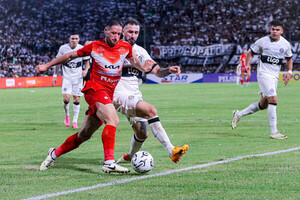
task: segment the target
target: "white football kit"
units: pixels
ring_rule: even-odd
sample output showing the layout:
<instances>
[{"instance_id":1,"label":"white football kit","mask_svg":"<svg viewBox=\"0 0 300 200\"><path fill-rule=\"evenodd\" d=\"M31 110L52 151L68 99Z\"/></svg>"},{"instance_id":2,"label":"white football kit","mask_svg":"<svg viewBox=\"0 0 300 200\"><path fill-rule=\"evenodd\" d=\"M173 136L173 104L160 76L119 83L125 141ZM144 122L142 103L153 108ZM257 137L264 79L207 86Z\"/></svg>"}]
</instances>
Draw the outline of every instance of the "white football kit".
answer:
<instances>
[{"instance_id":1,"label":"white football kit","mask_svg":"<svg viewBox=\"0 0 300 200\"><path fill-rule=\"evenodd\" d=\"M118 111L125 115L131 123L142 120L142 118L136 118L136 106L138 102L143 100L141 91L139 89L139 79L142 75L141 71L133 67L128 60L126 60L123 67L121 79L115 89L113 102L116 109ZM140 46L134 43L133 47L142 65L144 65L146 60L152 60L152 59L146 50Z\"/></svg>"},{"instance_id":2,"label":"white football kit","mask_svg":"<svg viewBox=\"0 0 300 200\"><path fill-rule=\"evenodd\" d=\"M62 87L62 94L71 94L75 96L81 96L83 95L81 91L83 87L83 82L82 71L83 61L88 60L91 58L88 56L86 57L79 57L69 62L62 65L63 76ZM83 46L79 44L77 44L76 48L72 49L69 44L63 44L59 49L58 53L56 57L58 57L68 53L76 51L82 48Z\"/></svg>"},{"instance_id":3,"label":"white football kit","mask_svg":"<svg viewBox=\"0 0 300 200\"><path fill-rule=\"evenodd\" d=\"M271 40L270 36L266 36L256 41L251 47L250 47L253 53L260 55L260 60L257 67L257 78L262 95L268 97L277 96L277 91L276 93L277 88L280 70L284 59L292 58L293 55L291 50L291 46L289 42L285 38L281 37L277 42Z\"/></svg>"}]
</instances>

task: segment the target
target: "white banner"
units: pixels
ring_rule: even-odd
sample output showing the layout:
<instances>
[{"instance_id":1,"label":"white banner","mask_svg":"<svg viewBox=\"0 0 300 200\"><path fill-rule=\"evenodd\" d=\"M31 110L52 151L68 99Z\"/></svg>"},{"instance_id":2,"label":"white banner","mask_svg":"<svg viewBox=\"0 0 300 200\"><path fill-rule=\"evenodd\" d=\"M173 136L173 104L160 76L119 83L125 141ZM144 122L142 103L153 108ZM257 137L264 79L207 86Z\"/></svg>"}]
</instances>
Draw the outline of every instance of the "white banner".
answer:
<instances>
[{"instance_id":1,"label":"white banner","mask_svg":"<svg viewBox=\"0 0 300 200\"><path fill-rule=\"evenodd\" d=\"M171 74L164 78L160 78L156 76L153 74L147 74L147 79L146 83L153 84L176 84L195 83L201 83L203 80L203 74L201 73L195 74L195 73L193 74L181 74L178 76Z\"/></svg>"}]
</instances>

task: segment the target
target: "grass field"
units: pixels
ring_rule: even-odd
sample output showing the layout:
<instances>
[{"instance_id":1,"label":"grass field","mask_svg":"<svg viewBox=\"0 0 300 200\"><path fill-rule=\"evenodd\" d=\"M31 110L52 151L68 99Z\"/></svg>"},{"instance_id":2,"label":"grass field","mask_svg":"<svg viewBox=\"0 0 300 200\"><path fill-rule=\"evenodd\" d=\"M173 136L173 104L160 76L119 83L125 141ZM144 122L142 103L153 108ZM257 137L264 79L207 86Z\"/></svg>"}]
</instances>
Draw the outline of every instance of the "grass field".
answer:
<instances>
[{"instance_id":1,"label":"grass field","mask_svg":"<svg viewBox=\"0 0 300 200\"><path fill-rule=\"evenodd\" d=\"M151 153L155 161L154 169L147 175L151 175L246 155L258 154L299 147L300 113L299 102L300 96L299 83L292 82L285 88L281 82L278 89L278 129L289 137L286 141L268 139L270 131L266 110L243 118L236 130L231 130L232 109L243 109L251 103L259 100L257 83L253 83L247 88L241 88L233 84L141 85L145 100L156 106L161 120L173 144L178 145L188 144L190 149L177 165L171 161L162 145L150 134L142 149ZM39 171L39 165L45 158L49 147L58 147L70 135L75 133L75 129L64 127L63 122L64 115L62 105L62 99L59 87L48 88L14 89L0 90L0 199L21 199L101 184L143 176L133 172L126 175L112 174L104 174L101 170L104 155L102 148L101 135L102 127L96 132L92 138L77 149L57 159L54 166L46 171ZM248 158L222 164L195 169L119 184L53 197L48 199L120 199L133 200L138 199L163 200L228 199L300 199L300 151L289 152L260 157ZM115 155L116 159L128 151L132 130L124 116L120 116L121 121L117 130ZM81 125L87 105L82 98L79 126ZM122 164L131 169L130 163Z\"/></svg>"}]
</instances>

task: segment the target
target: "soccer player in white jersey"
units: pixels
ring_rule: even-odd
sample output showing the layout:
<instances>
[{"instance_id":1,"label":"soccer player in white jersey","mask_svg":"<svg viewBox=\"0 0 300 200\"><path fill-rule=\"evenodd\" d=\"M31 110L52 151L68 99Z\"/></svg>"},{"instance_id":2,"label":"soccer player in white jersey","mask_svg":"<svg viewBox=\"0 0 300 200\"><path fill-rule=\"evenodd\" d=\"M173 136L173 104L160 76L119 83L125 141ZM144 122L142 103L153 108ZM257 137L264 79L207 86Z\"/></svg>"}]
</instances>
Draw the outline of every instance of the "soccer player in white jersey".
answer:
<instances>
[{"instance_id":1,"label":"soccer player in white jersey","mask_svg":"<svg viewBox=\"0 0 300 200\"><path fill-rule=\"evenodd\" d=\"M233 111L232 129L235 129L238 123L242 117L264 109L268 108L268 115L271 131L270 138L277 139L287 139L287 136L280 133L277 129L277 116L276 112L277 102L277 94L276 92L278 83L279 75L283 59L286 59L286 64L288 71L284 77L284 85L287 85L292 75L292 70L293 66L292 57L293 56L290 43L284 38L280 35L283 33L283 23L277 20L275 20L270 22L270 35L263 37L258 40L250 47L251 49L247 55L246 60L246 67L250 67L250 65L253 54L260 54L260 60L257 69L257 79L259 84L261 96L260 102L256 102L251 104L243 110L239 111L237 110Z\"/></svg>"},{"instance_id":2,"label":"soccer player in white jersey","mask_svg":"<svg viewBox=\"0 0 300 200\"><path fill-rule=\"evenodd\" d=\"M177 163L182 156L188 149L188 144L181 147L178 146L174 147L170 141L169 138L160 121L155 107L142 99L142 94L139 88L139 82L138 78L142 75L141 71L133 67L130 63L125 61L121 79L115 90L113 102L116 109L127 117L134 131L134 134L131 140L131 146L129 152L121 157L118 161L130 161L133 155L142 147L143 143L148 136L147 129L149 125L153 134L165 148L168 152L170 157L173 162ZM135 43L139 35L140 27L140 23L136 20L130 17L125 22L123 25L123 40L129 42L133 47L133 51L141 61L142 65L149 61L153 61L145 49ZM176 66L165 68L160 68L158 64L154 63L152 67L152 73L159 77L164 77L172 73L179 75L180 73L180 67Z\"/></svg>"},{"instance_id":3,"label":"soccer player in white jersey","mask_svg":"<svg viewBox=\"0 0 300 200\"><path fill-rule=\"evenodd\" d=\"M83 87L83 77L85 77L90 66L89 62L90 57L80 57L73 60L62 65L63 76L62 87L63 101L63 105L65 113L65 121L64 119L65 126L70 127L70 120L69 103L72 94L73 96L73 115L72 128L78 128L77 122L80 110L80 98L83 94L81 91ZM78 34L74 34L69 37L69 43L61 46L56 57L58 57L68 53L76 51L82 48L83 46L79 44L80 39ZM56 84L57 80L57 74L59 66L55 66L54 71L52 82L52 85ZM82 70L84 64L86 69Z\"/></svg>"}]
</instances>

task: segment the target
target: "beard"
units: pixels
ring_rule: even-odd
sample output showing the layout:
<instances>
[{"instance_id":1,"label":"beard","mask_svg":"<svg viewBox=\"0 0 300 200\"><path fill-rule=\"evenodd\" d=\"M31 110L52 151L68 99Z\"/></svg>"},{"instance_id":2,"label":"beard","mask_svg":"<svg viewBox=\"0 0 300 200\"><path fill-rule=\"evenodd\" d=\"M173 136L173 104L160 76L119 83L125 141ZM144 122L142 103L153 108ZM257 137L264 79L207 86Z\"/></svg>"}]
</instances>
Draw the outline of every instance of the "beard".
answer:
<instances>
[{"instance_id":1,"label":"beard","mask_svg":"<svg viewBox=\"0 0 300 200\"><path fill-rule=\"evenodd\" d=\"M132 47L136 42L137 41L133 39L135 38L129 38L129 39L125 37L125 41L131 44Z\"/></svg>"}]
</instances>

